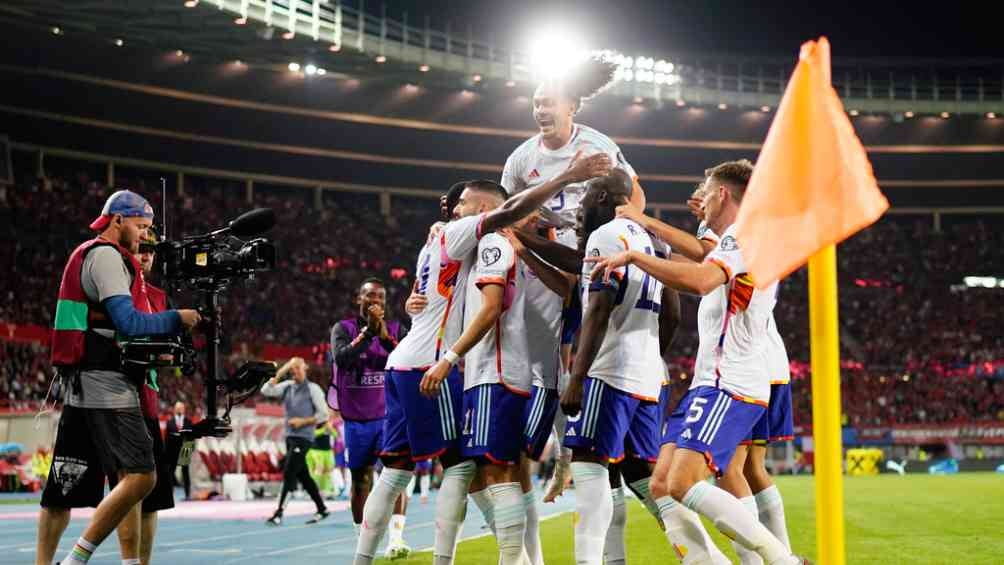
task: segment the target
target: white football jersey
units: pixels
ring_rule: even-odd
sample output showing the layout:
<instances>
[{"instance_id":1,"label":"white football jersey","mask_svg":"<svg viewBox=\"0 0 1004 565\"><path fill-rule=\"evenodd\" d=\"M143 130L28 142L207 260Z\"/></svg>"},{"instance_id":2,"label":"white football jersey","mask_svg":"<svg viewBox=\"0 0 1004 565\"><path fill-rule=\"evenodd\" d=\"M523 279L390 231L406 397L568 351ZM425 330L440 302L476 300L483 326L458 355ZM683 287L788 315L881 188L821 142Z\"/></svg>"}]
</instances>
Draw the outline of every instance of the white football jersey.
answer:
<instances>
[{"instance_id":1,"label":"white football jersey","mask_svg":"<svg viewBox=\"0 0 1004 565\"><path fill-rule=\"evenodd\" d=\"M413 316L411 329L389 356L386 367L390 369L403 370L425 369L437 362L443 353L448 350L459 336L463 323L463 308L467 277L474 260L473 252L481 235L480 227L485 215L476 215L449 222L423 246L419 254L416 269L417 276L416 292L425 295L428 301L426 308Z\"/></svg>"},{"instance_id":2,"label":"white football jersey","mask_svg":"<svg viewBox=\"0 0 1004 565\"><path fill-rule=\"evenodd\" d=\"M588 374L617 389L647 400L657 401L665 370L659 344L659 313L663 284L635 266L623 267L613 272L609 283L604 283L601 278L594 281L589 278L594 264L584 263L581 277L584 309L583 326L589 318L589 292L614 292L614 303L606 333ZM585 248L587 256L609 256L625 250L637 250L651 255L668 256L668 250L663 242L653 237L635 222L618 217L595 230L589 237Z\"/></svg>"},{"instance_id":3,"label":"white football jersey","mask_svg":"<svg viewBox=\"0 0 1004 565\"><path fill-rule=\"evenodd\" d=\"M763 290L757 290L751 276L747 273L734 232L734 225L724 231L718 246L707 255L705 261L715 263L725 272L728 281L700 299L698 313L699 346L691 388L699 386L711 386L724 389L743 401L766 405L770 394L770 346L769 329L776 300L776 282Z\"/></svg>"},{"instance_id":4,"label":"white football jersey","mask_svg":"<svg viewBox=\"0 0 1004 565\"><path fill-rule=\"evenodd\" d=\"M559 373L563 371L560 361L560 350L562 319L563 299L544 284L528 266L525 270L526 277L525 296L525 325L532 376L532 385L550 389L557 389Z\"/></svg>"},{"instance_id":5,"label":"white football jersey","mask_svg":"<svg viewBox=\"0 0 1004 565\"><path fill-rule=\"evenodd\" d=\"M573 124L572 137L566 145L556 150L550 150L543 145L540 134L535 135L516 148L506 161L500 184L511 194L516 194L524 190L538 186L554 178L566 170L577 152L581 150L584 158L600 152L608 154L616 167L622 169L633 178L637 176L630 164L625 160L619 147L607 136L592 128L579 124ZM544 207L542 218L552 227L565 228L575 225L577 210L586 189L586 183L569 184Z\"/></svg>"},{"instance_id":6,"label":"white football jersey","mask_svg":"<svg viewBox=\"0 0 1004 565\"><path fill-rule=\"evenodd\" d=\"M790 381L790 364L785 345L777 327L773 314L770 319L768 330L768 336L770 343L768 359L769 359L769 375L771 384L788 384Z\"/></svg>"},{"instance_id":7,"label":"white football jersey","mask_svg":"<svg viewBox=\"0 0 1004 565\"><path fill-rule=\"evenodd\" d=\"M525 321L525 267L518 258L510 242L502 235L492 233L483 235L477 247L476 265L466 281L465 326L476 317L482 305L481 289L484 285L495 284L504 285L504 297L501 315L497 322L479 342L465 354L464 383L465 391L477 385L498 383L519 394L529 395L531 378Z\"/></svg>"}]
</instances>

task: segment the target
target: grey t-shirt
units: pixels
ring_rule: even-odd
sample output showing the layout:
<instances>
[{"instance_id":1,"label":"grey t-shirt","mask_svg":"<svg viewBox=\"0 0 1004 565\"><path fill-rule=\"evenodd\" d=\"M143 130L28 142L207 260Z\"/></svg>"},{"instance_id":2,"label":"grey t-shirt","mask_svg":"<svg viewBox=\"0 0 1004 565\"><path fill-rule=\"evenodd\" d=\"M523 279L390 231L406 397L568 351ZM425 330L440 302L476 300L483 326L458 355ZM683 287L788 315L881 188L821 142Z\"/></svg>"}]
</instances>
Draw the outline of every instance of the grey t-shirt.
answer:
<instances>
[{"instance_id":1,"label":"grey t-shirt","mask_svg":"<svg viewBox=\"0 0 1004 565\"><path fill-rule=\"evenodd\" d=\"M132 283L132 278L121 255L115 248L108 246L101 246L88 252L82 265L81 284L86 297L95 303L99 303L110 297L123 295L131 296L130 288ZM76 394L71 386L67 392L67 403L72 406L85 408L114 409L140 407L138 391L123 373L115 371L89 370L81 373L81 395ZM115 333L110 330L94 330L107 337L114 338Z\"/></svg>"}]
</instances>

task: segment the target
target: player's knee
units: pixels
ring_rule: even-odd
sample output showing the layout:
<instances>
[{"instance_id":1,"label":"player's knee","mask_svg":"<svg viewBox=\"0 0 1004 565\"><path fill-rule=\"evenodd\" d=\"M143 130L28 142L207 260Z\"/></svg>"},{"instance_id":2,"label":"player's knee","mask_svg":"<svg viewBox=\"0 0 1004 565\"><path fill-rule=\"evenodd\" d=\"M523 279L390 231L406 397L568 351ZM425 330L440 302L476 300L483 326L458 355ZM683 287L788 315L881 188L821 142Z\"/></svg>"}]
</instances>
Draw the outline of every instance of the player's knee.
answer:
<instances>
[{"instance_id":1,"label":"player's knee","mask_svg":"<svg viewBox=\"0 0 1004 565\"><path fill-rule=\"evenodd\" d=\"M687 494L696 482L691 476L676 476L674 477L670 477L668 481L668 494L677 501L682 503Z\"/></svg>"},{"instance_id":2,"label":"player's knee","mask_svg":"<svg viewBox=\"0 0 1004 565\"><path fill-rule=\"evenodd\" d=\"M373 472L371 467L365 467L351 470L352 484L352 489L354 494L364 494L370 492L372 485L372 480Z\"/></svg>"},{"instance_id":3,"label":"player's knee","mask_svg":"<svg viewBox=\"0 0 1004 565\"><path fill-rule=\"evenodd\" d=\"M143 473L131 473L125 474L120 483L127 484L130 490L140 501L153 491L157 480L156 472L152 471Z\"/></svg>"}]
</instances>

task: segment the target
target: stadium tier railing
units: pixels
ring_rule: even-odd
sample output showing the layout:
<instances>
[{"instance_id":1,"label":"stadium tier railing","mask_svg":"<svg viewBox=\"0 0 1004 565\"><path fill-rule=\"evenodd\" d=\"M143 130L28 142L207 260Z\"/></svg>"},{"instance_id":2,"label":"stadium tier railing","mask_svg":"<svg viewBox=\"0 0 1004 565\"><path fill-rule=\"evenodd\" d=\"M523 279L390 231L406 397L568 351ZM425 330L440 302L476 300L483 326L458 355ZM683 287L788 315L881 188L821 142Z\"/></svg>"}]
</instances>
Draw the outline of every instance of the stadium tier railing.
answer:
<instances>
[{"instance_id":1,"label":"stadium tier railing","mask_svg":"<svg viewBox=\"0 0 1004 565\"><path fill-rule=\"evenodd\" d=\"M202 3L232 13L238 18L331 44L334 49L384 57L386 62L407 64L464 75L470 87L481 81L526 83L535 80L530 53L500 46L490 34L487 41L476 39L471 29L451 30L448 18L442 29L436 29L427 15L419 26L409 22L407 11L400 20L389 18L383 5L380 17L366 13L367 0L348 2L317 0L208 0ZM833 83L849 109L902 116L906 112L920 114L1001 112L1004 107L1004 79L1000 72L1001 60L989 59L947 60L915 58L845 59L834 59ZM630 76L631 80L620 80L611 90L618 95L656 100L753 108L777 105L795 62L795 57L777 57L678 53L665 59L661 74L652 56L630 57L634 69L623 68L622 77Z\"/></svg>"}]
</instances>

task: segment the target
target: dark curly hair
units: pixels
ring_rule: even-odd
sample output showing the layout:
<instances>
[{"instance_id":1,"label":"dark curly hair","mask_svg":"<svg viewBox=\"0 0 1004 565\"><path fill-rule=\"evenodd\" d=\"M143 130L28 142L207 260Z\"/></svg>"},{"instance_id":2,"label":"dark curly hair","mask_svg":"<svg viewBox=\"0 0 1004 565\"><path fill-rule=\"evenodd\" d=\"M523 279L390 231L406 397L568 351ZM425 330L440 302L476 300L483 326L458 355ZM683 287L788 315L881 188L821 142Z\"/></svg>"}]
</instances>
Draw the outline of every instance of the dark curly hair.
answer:
<instances>
[{"instance_id":1,"label":"dark curly hair","mask_svg":"<svg viewBox=\"0 0 1004 565\"><path fill-rule=\"evenodd\" d=\"M583 104L600 93L612 83L617 69L617 64L601 56L592 56L579 63L566 74L559 78L552 79L552 84L556 86L559 92L574 101L578 110Z\"/></svg>"}]
</instances>

